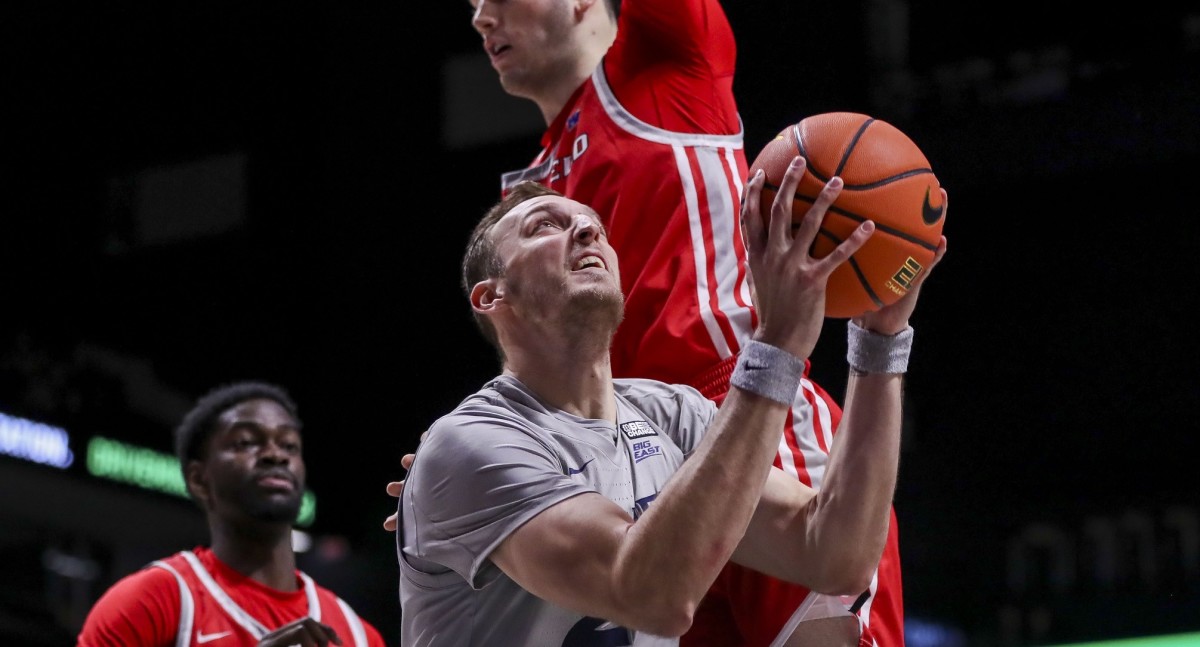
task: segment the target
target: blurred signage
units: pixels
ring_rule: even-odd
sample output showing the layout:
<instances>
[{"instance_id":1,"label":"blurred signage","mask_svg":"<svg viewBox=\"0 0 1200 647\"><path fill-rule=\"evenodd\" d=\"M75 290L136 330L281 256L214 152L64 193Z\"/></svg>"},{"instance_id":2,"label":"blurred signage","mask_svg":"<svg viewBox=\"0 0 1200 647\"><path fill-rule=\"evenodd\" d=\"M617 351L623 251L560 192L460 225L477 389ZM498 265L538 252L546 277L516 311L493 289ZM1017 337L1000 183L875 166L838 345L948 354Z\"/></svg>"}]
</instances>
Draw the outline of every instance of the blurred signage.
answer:
<instances>
[{"instance_id":1,"label":"blurred signage","mask_svg":"<svg viewBox=\"0 0 1200 647\"><path fill-rule=\"evenodd\" d=\"M178 459L172 455L144 447L95 435L87 441L86 456L86 470L88 475L186 499L189 495L184 484ZM64 470L72 466L74 461L70 434L62 428L16 416L0 413L0 454L42 465ZM306 527L314 523L316 512L316 499L312 491L305 489L296 525Z\"/></svg>"}]
</instances>

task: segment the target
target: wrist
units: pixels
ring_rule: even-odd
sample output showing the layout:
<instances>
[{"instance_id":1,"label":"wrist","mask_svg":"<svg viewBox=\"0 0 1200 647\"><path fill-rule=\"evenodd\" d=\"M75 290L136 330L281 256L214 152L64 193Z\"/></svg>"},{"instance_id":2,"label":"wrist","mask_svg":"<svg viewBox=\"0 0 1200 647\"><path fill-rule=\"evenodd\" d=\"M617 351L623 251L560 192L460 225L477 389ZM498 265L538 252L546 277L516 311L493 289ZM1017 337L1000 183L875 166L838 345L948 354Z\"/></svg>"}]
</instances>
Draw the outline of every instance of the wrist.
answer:
<instances>
[{"instance_id":1,"label":"wrist","mask_svg":"<svg viewBox=\"0 0 1200 647\"><path fill-rule=\"evenodd\" d=\"M751 340L741 350L733 373L730 379L730 384L741 389L789 406L794 399L804 372L805 360L781 348L759 341Z\"/></svg>"},{"instance_id":2,"label":"wrist","mask_svg":"<svg viewBox=\"0 0 1200 647\"><path fill-rule=\"evenodd\" d=\"M889 323L866 317L856 317L848 320L857 326L873 334L888 336L893 336L902 333L910 327L907 319L898 325L894 322Z\"/></svg>"},{"instance_id":3,"label":"wrist","mask_svg":"<svg viewBox=\"0 0 1200 647\"><path fill-rule=\"evenodd\" d=\"M906 374L911 351L914 330L910 325L893 335L882 334L865 329L853 320L849 320L847 326L847 360L853 375L875 374Z\"/></svg>"}]
</instances>

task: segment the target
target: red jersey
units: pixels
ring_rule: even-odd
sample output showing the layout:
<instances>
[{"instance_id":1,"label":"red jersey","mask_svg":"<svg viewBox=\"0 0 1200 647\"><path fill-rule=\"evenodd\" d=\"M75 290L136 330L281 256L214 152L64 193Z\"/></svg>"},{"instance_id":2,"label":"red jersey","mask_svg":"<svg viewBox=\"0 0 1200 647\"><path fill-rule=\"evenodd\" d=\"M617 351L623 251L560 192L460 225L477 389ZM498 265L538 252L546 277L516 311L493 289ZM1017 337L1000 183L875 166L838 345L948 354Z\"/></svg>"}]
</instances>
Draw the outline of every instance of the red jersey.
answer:
<instances>
[{"instance_id":1,"label":"red jersey","mask_svg":"<svg viewBox=\"0 0 1200 647\"><path fill-rule=\"evenodd\" d=\"M373 626L359 618L352 608L332 592L316 584L308 575L296 570L299 589L293 592L275 590L245 576L224 564L205 546L157 561L117 582L97 602L89 613L77 641L78 647L182 647L203 645L207 647L254 647L266 633L306 615L333 627L346 647L387 647L380 634Z\"/></svg>"},{"instance_id":2,"label":"red jersey","mask_svg":"<svg viewBox=\"0 0 1200 647\"><path fill-rule=\"evenodd\" d=\"M693 385L713 400L724 397L738 351L757 324L749 293L746 257L740 230L740 201L748 169L740 117L733 94L736 47L732 29L718 0L622 1L616 40L589 80L580 86L541 138L542 150L527 168L502 175L502 193L523 180L535 179L597 210L620 261L627 313L613 340L612 363L614 377L644 377ZM685 647L770 645L808 599L810 591L731 564L724 570L681 644ZM814 488L819 488L842 409L822 388L805 377L781 439L776 465ZM864 645L903 646L903 615L894 514L887 545L873 589L861 600L846 601L860 616Z\"/></svg>"}]
</instances>

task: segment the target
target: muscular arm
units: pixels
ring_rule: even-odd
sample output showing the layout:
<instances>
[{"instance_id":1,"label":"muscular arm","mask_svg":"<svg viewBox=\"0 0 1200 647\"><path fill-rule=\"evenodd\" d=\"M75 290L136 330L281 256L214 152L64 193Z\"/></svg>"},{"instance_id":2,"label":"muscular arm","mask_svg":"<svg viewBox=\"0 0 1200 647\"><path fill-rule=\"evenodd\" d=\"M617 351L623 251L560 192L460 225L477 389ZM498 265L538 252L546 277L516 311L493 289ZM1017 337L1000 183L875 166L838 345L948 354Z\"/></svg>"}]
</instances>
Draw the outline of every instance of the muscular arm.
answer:
<instances>
[{"instance_id":1,"label":"muscular arm","mask_svg":"<svg viewBox=\"0 0 1200 647\"><path fill-rule=\"evenodd\" d=\"M828 594L855 595L866 588L879 559L887 536L890 509L897 477L901 420L902 375L869 375L850 378L843 417L832 448L825 483L819 494L774 468L745 540L733 557L738 563Z\"/></svg>"},{"instance_id":2,"label":"muscular arm","mask_svg":"<svg viewBox=\"0 0 1200 647\"><path fill-rule=\"evenodd\" d=\"M613 502L597 494L578 495L550 507L513 532L491 555L491 560L526 590L558 605L658 635L680 636L690 625L694 609L741 539L762 491L786 413L786 406L737 389L732 391L695 452L636 523Z\"/></svg>"},{"instance_id":3,"label":"muscular arm","mask_svg":"<svg viewBox=\"0 0 1200 647\"><path fill-rule=\"evenodd\" d=\"M734 559L750 567L830 594L857 594L867 587L885 544L897 475L902 414L903 374L852 374L847 387L846 401L821 492L813 498L812 490L778 474L772 475L743 544ZM948 243L943 235L930 269L919 277L910 292L893 304L857 317L856 324L876 334L894 335L906 329L924 282L946 253ZM762 245L756 222L748 220L748 239ZM748 193L745 209L757 213L757 191ZM780 188L790 203L790 188ZM943 189L944 204L948 196Z\"/></svg>"},{"instance_id":4,"label":"muscular arm","mask_svg":"<svg viewBox=\"0 0 1200 647\"><path fill-rule=\"evenodd\" d=\"M736 44L731 26L718 0L656 0L644 1L626 0L622 5L617 39L605 58L605 72L617 98L631 113L647 123L673 131L728 135L742 132L733 91L736 64Z\"/></svg>"}]
</instances>

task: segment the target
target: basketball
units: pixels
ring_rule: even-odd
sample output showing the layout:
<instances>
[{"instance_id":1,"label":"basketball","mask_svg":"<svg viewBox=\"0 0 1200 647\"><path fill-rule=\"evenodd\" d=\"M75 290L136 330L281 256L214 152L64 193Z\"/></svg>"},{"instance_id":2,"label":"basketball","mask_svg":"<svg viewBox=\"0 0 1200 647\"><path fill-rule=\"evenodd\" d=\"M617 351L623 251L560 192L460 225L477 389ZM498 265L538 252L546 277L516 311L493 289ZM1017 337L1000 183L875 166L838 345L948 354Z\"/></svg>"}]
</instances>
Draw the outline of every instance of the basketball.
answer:
<instances>
[{"instance_id":1,"label":"basketball","mask_svg":"<svg viewBox=\"0 0 1200 647\"><path fill-rule=\"evenodd\" d=\"M811 115L784 129L764 147L749 167L750 177L761 168L765 174L761 204L762 217L769 222L771 206L786 170L794 156L803 156L808 164L791 206L794 231L828 180L839 175L845 184L839 196L827 212L811 251L813 257L822 258L844 240L866 219L875 222L876 230L863 246L832 273L828 282L825 317L850 318L889 305L904 296L933 260L943 228L945 211L940 185L923 151L905 134L887 122L863 114L848 112L833 112Z\"/></svg>"}]
</instances>

